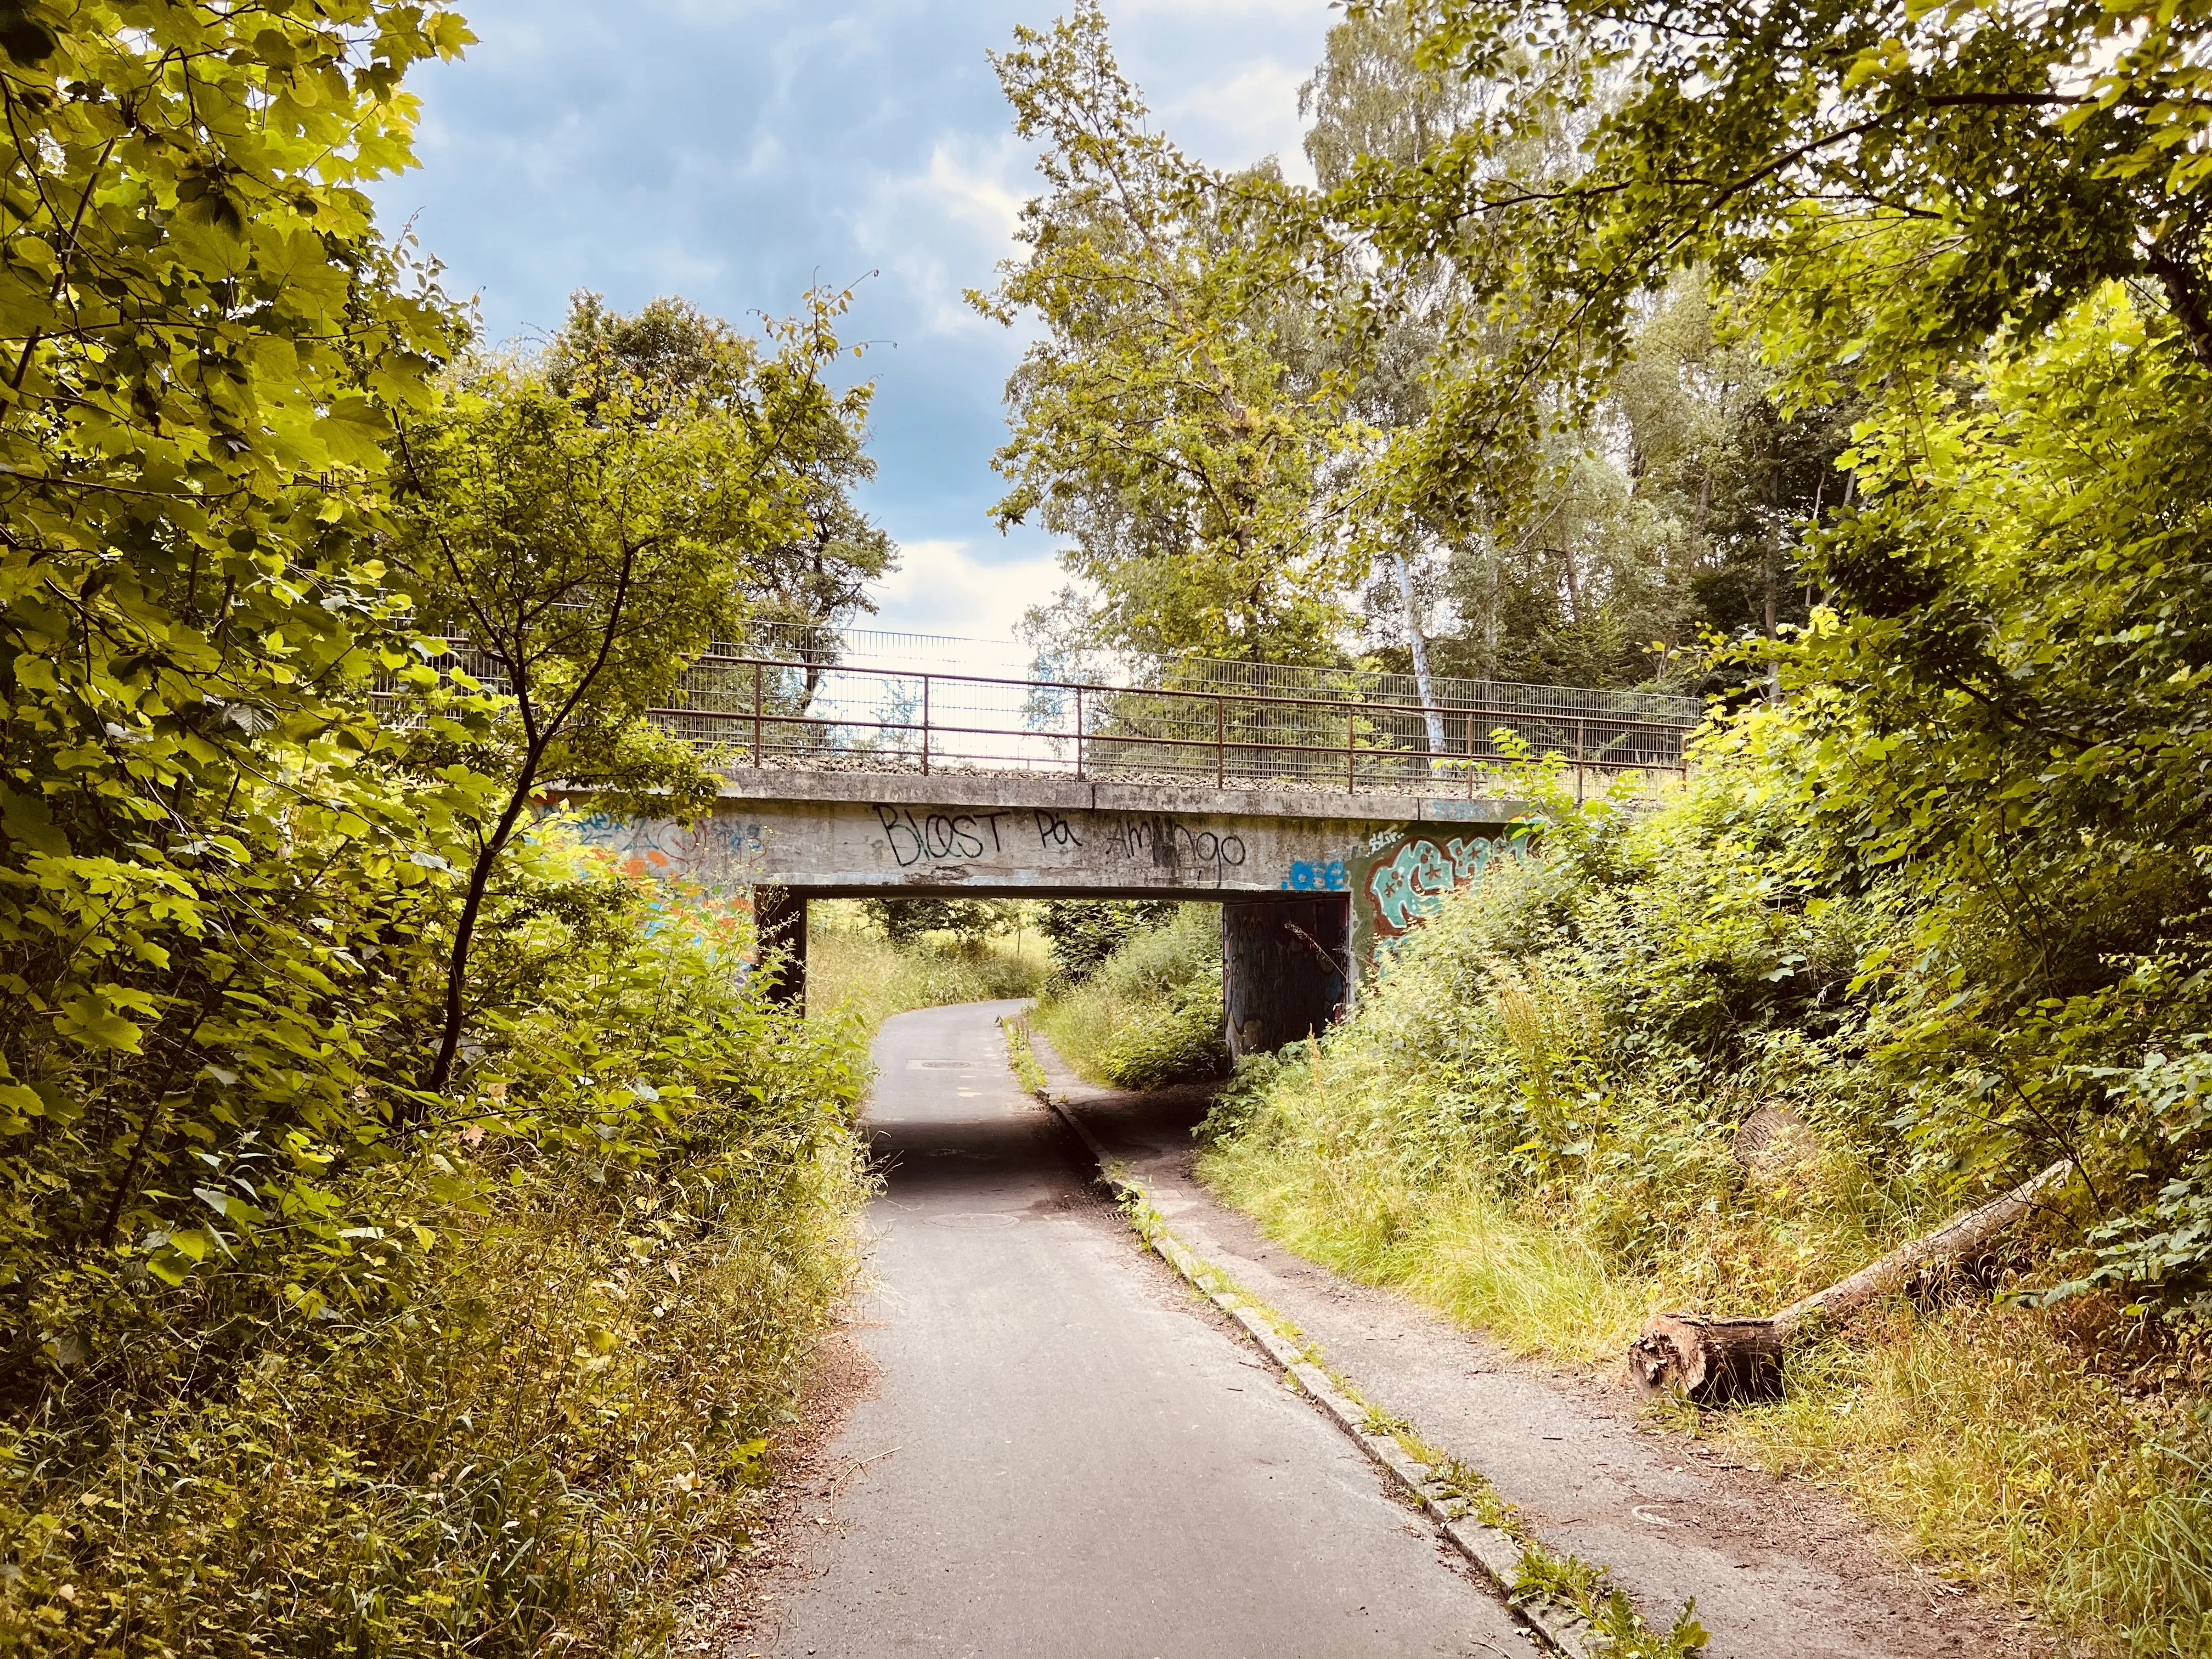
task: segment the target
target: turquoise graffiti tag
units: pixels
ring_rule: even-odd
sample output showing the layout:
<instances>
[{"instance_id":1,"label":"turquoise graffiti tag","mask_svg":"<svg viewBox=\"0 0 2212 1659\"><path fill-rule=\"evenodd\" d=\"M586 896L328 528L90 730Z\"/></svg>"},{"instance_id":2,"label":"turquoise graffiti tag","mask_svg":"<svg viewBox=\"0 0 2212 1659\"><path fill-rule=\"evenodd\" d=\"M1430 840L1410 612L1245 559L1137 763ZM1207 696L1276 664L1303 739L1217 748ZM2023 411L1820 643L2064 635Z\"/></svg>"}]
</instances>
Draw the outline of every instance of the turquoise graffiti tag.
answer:
<instances>
[{"instance_id":1,"label":"turquoise graffiti tag","mask_svg":"<svg viewBox=\"0 0 2212 1659\"><path fill-rule=\"evenodd\" d=\"M1455 837L1444 843L1425 839L1408 840L1391 861L1375 866L1368 884L1382 926L1392 933L1405 933L1417 921L1437 913L1449 892L1479 878L1496 845L1489 839Z\"/></svg>"}]
</instances>

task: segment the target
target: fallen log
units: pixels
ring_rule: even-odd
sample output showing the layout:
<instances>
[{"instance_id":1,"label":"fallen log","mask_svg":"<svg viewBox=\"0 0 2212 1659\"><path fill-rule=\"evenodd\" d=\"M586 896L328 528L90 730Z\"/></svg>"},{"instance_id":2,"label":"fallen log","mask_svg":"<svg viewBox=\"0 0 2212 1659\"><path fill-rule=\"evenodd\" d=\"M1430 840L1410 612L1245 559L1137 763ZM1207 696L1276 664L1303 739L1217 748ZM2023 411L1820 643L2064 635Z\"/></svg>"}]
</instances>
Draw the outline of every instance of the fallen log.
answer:
<instances>
[{"instance_id":1,"label":"fallen log","mask_svg":"<svg viewBox=\"0 0 2212 1659\"><path fill-rule=\"evenodd\" d=\"M1977 1248L2018 1219L2045 1192L2073 1172L2073 1161L2063 1158L1996 1199L1961 1212L1924 1237L1914 1239L1824 1290L1792 1303L1769 1317L1718 1317L1682 1312L1654 1315L1628 1351L1628 1372L1639 1392L1647 1396L1678 1391L1698 1404L1718 1404L1771 1395L1778 1391L1784 1349L1792 1333L1817 1317L1838 1318L1878 1295L1895 1288L1923 1267L1952 1260Z\"/></svg>"}]
</instances>

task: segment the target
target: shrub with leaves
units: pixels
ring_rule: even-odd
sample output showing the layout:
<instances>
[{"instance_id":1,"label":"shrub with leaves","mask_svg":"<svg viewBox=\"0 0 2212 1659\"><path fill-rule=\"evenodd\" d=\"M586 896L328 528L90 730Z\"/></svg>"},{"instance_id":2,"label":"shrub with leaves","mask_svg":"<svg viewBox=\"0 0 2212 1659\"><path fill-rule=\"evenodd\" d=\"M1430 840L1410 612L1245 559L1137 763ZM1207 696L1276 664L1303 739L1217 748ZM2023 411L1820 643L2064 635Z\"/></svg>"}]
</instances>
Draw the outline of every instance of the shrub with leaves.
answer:
<instances>
[{"instance_id":1,"label":"shrub with leaves","mask_svg":"<svg viewBox=\"0 0 2212 1659\"><path fill-rule=\"evenodd\" d=\"M428 270L377 238L362 184L408 161L408 66L468 43L460 18L436 3L29 3L0 14L0 1645L36 1652L538 1652L565 1642L615 1652L650 1645L670 1593L741 1504L756 1442L789 1406L795 1366L848 1267L856 1048L770 1014L738 983L727 923L581 861L549 824L514 842L472 885L477 949L458 961L462 881L519 798L517 708L442 678L380 551L392 549L386 446L404 420L422 422L467 330ZM450 1071L428 1066L457 985L468 1012ZM730 509L788 532L777 488ZM405 720L380 719L379 696L411 699Z\"/></svg>"},{"instance_id":2,"label":"shrub with leaves","mask_svg":"<svg viewBox=\"0 0 2212 1659\"><path fill-rule=\"evenodd\" d=\"M1221 945L1218 907L1204 904L1169 904L1165 923L1127 933L1081 982L1070 988L1063 981L1038 1006L1037 1023L1076 1069L1115 1086L1139 1089L1218 1075L1226 1065L1221 986Z\"/></svg>"},{"instance_id":3,"label":"shrub with leaves","mask_svg":"<svg viewBox=\"0 0 2212 1659\"><path fill-rule=\"evenodd\" d=\"M861 1054L843 1035L773 1010L742 981L739 923L544 845L531 851L543 907L507 939L534 995L507 1008L501 1053L475 1069L469 1101L409 1148L330 1181L348 1210L377 1218L325 1249L266 1227L224 1236L219 1261L171 1285L150 1275L63 1332L46 1365L17 1375L0 1432L0 1529L11 1541L0 1589L0 1634L30 1652L537 1652L557 1638L611 1652L643 1650L667 1629L675 1590L724 1557L757 1501L763 1441L790 1413L813 1340L854 1266L854 1208L864 1192L849 1118L862 1086Z\"/></svg>"},{"instance_id":4,"label":"shrub with leaves","mask_svg":"<svg viewBox=\"0 0 2212 1659\"><path fill-rule=\"evenodd\" d=\"M1048 899L1040 905L1040 929L1050 941L1054 971L1062 981L1072 986L1085 980L1122 944L1138 933L1160 926L1176 913L1172 901Z\"/></svg>"}]
</instances>

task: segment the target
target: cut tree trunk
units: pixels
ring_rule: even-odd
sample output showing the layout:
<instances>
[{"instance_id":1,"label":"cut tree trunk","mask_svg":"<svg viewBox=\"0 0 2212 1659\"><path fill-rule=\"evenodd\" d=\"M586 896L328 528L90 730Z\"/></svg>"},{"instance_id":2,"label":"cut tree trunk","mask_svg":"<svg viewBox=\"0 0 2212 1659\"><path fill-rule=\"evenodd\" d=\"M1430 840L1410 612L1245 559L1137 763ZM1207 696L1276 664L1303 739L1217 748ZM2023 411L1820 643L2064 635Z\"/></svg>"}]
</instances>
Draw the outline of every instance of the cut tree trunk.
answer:
<instances>
[{"instance_id":1,"label":"cut tree trunk","mask_svg":"<svg viewBox=\"0 0 2212 1659\"><path fill-rule=\"evenodd\" d=\"M2000 1197L1960 1213L1928 1235L1911 1241L1836 1284L1791 1304L1770 1317L1721 1317L1670 1312L1652 1316L1628 1351L1628 1372L1640 1392L1648 1396L1679 1391L1698 1404L1719 1404L1770 1396L1779 1390L1784 1349L1793 1332L1816 1318L1838 1318L1929 1266L1954 1260L1979 1246L2018 1219L2045 1191L2063 1181L2075 1166L2063 1158Z\"/></svg>"}]
</instances>

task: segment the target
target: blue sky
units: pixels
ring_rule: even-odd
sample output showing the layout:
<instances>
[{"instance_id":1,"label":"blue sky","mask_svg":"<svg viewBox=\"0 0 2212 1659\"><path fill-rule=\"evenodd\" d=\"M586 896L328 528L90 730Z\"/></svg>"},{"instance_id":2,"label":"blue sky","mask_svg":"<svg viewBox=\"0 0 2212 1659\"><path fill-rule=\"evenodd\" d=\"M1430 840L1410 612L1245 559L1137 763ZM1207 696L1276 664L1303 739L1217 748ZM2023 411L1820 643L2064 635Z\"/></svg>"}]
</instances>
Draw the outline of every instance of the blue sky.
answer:
<instances>
[{"instance_id":1,"label":"blue sky","mask_svg":"<svg viewBox=\"0 0 2212 1659\"><path fill-rule=\"evenodd\" d=\"M464 0L478 44L460 61L410 76L423 103L417 170L383 183L375 193L387 224L410 217L457 291L477 293L492 339L557 326L572 289L594 288L623 310L672 292L741 323L756 312L787 313L810 283L863 283L850 331L874 344L860 371L878 381L872 448L882 470L863 503L904 549L903 568L881 593L882 625L995 639L1060 582L1045 538L1029 532L1001 538L986 515L999 490L988 459L1004 434L1001 388L1022 341L966 310L962 290L988 284L1033 177L983 53L1006 44L1016 22L1048 25L1066 0ZM1304 177L1296 99L1336 15L1323 0L1109 0L1118 52L1165 130L1207 161L1237 166L1273 152Z\"/></svg>"}]
</instances>

